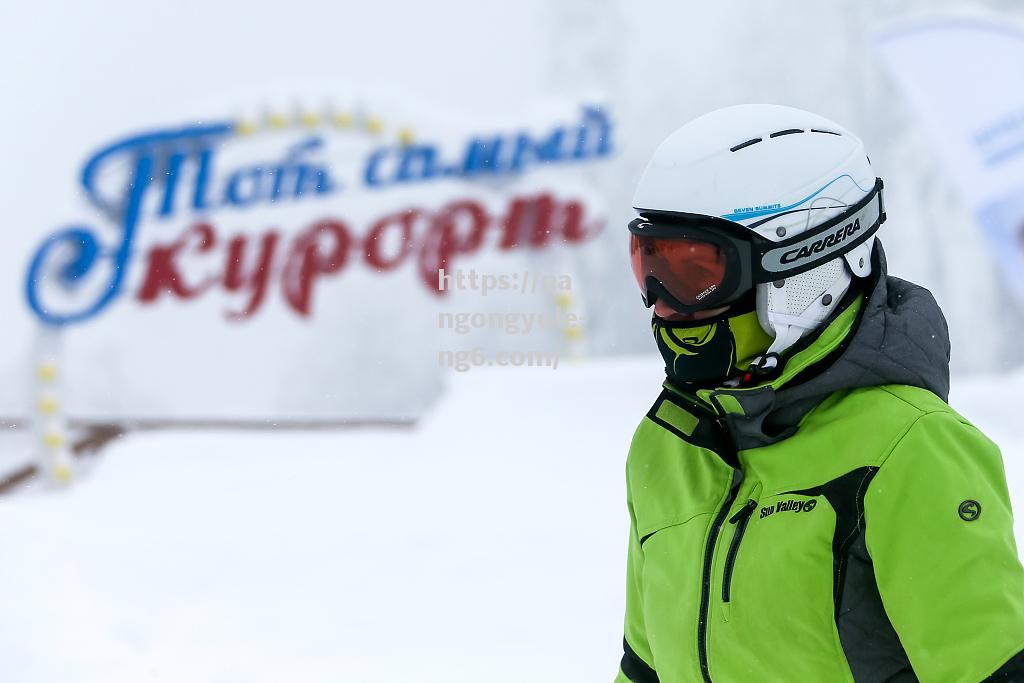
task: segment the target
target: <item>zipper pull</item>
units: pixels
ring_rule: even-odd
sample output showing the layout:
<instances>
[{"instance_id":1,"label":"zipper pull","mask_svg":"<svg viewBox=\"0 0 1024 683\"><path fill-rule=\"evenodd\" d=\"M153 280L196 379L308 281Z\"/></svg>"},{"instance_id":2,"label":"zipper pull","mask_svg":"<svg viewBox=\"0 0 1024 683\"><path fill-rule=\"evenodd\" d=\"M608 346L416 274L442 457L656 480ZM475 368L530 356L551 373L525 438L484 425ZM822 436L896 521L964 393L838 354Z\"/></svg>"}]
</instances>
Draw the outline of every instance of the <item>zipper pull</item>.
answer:
<instances>
[{"instance_id":1,"label":"zipper pull","mask_svg":"<svg viewBox=\"0 0 1024 683\"><path fill-rule=\"evenodd\" d=\"M738 511L728 520L732 524L736 524L744 518L749 517L757 506L757 502L751 499Z\"/></svg>"}]
</instances>

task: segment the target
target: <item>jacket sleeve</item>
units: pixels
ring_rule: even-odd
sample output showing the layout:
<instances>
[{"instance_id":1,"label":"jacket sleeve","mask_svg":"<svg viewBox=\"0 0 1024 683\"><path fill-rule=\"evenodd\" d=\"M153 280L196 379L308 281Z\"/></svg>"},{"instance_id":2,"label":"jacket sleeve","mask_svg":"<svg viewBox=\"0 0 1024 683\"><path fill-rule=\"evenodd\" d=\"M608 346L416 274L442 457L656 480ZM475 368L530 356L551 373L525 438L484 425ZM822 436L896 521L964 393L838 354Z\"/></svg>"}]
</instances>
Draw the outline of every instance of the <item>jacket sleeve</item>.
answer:
<instances>
[{"instance_id":1,"label":"jacket sleeve","mask_svg":"<svg viewBox=\"0 0 1024 683\"><path fill-rule=\"evenodd\" d=\"M921 683L971 683L1024 680L1024 573L1014 541L1012 513L1000 451L993 443L972 426L951 413L937 412L920 416L889 453L864 497L866 540L882 602Z\"/></svg>"},{"instance_id":2,"label":"jacket sleeve","mask_svg":"<svg viewBox=\"0 0 1024 683\"><path fill-rule=\"evenodd\" d=\"M615 683L658 683L659 679L652 665L653 659L645 629L641 585L641 579L643 564L643 553L637 531L634 511L631 500L628 503L630 518L630 528L627 563L626 613L625 618L623 648L624 652Z\"/></svg>"}]
</instances>

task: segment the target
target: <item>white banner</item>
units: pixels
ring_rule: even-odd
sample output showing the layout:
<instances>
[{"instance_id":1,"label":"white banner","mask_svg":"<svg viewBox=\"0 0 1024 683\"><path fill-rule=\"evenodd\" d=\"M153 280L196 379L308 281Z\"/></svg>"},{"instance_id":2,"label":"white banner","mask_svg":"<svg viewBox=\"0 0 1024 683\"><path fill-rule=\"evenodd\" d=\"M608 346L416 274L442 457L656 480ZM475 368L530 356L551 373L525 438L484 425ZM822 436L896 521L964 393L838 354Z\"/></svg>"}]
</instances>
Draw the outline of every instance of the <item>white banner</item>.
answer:
<instances>
[{"instance_id":1,"label":"white banner","mask_svg":"<svg viewBox=\"0 0 1024 683\"><path fill-rule=\"evenodd\" d=\"M996 16L938 15L908 19L876 35L875 45L893 75L906 92L925 125L929 127L934 146L962 188L966 200L990 244L1010 289L1024 303L1024 29Z\"/></svg>"}]
</instances>

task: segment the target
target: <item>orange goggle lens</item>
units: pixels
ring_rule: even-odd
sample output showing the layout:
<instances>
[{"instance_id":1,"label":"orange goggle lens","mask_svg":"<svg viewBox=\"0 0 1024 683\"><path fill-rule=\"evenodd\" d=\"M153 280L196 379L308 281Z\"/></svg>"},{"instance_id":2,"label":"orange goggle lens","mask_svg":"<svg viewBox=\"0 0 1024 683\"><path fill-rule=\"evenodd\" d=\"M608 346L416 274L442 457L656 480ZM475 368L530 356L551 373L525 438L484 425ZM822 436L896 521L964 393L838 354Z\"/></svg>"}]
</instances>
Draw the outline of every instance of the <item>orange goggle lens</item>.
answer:
<instances>
[{"instance_id":1,"label":"orange goggle lens","mask_svg":"<svg viewBox=\"0 0 1024 683\"><path fill-rule=\"evenodd\" d=\"M690 306L698 306L708 297L720 288L725 278L727 266L726 254L721 246L712 243L688 239L631 235L630 250L632 270L649 306L653 303L648 296L647 277L653 277L673 296L681 303Z\"/></svg>"}]
</instances>

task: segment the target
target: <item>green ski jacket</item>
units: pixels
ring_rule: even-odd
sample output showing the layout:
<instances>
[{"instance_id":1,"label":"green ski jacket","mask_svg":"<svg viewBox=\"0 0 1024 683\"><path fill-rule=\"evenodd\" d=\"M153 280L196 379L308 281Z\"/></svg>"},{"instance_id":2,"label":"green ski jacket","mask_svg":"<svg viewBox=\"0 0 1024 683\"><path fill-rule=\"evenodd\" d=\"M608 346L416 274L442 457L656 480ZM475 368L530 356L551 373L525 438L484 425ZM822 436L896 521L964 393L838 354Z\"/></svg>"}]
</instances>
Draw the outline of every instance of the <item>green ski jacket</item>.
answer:
<instances>
[{"instance_id":1,"label":"green ski jacket","mask_svg":"<svg viewBox=\"0 0 1024 683\"><path fill-rule=\"evenodd\" d=\"M998 447L947 405L949 345L945 320L929 291L885 274L885 256L876 245L874 276L865 292L851 294L822 329L790 352L778 377L757 386L683 392L668 384L635 432L627 461L627 496L630 518L624 651L616 683L967 683L1024 681L1024 573L1015 544L1007 484Z\"/></svg>"}]
</instances>

